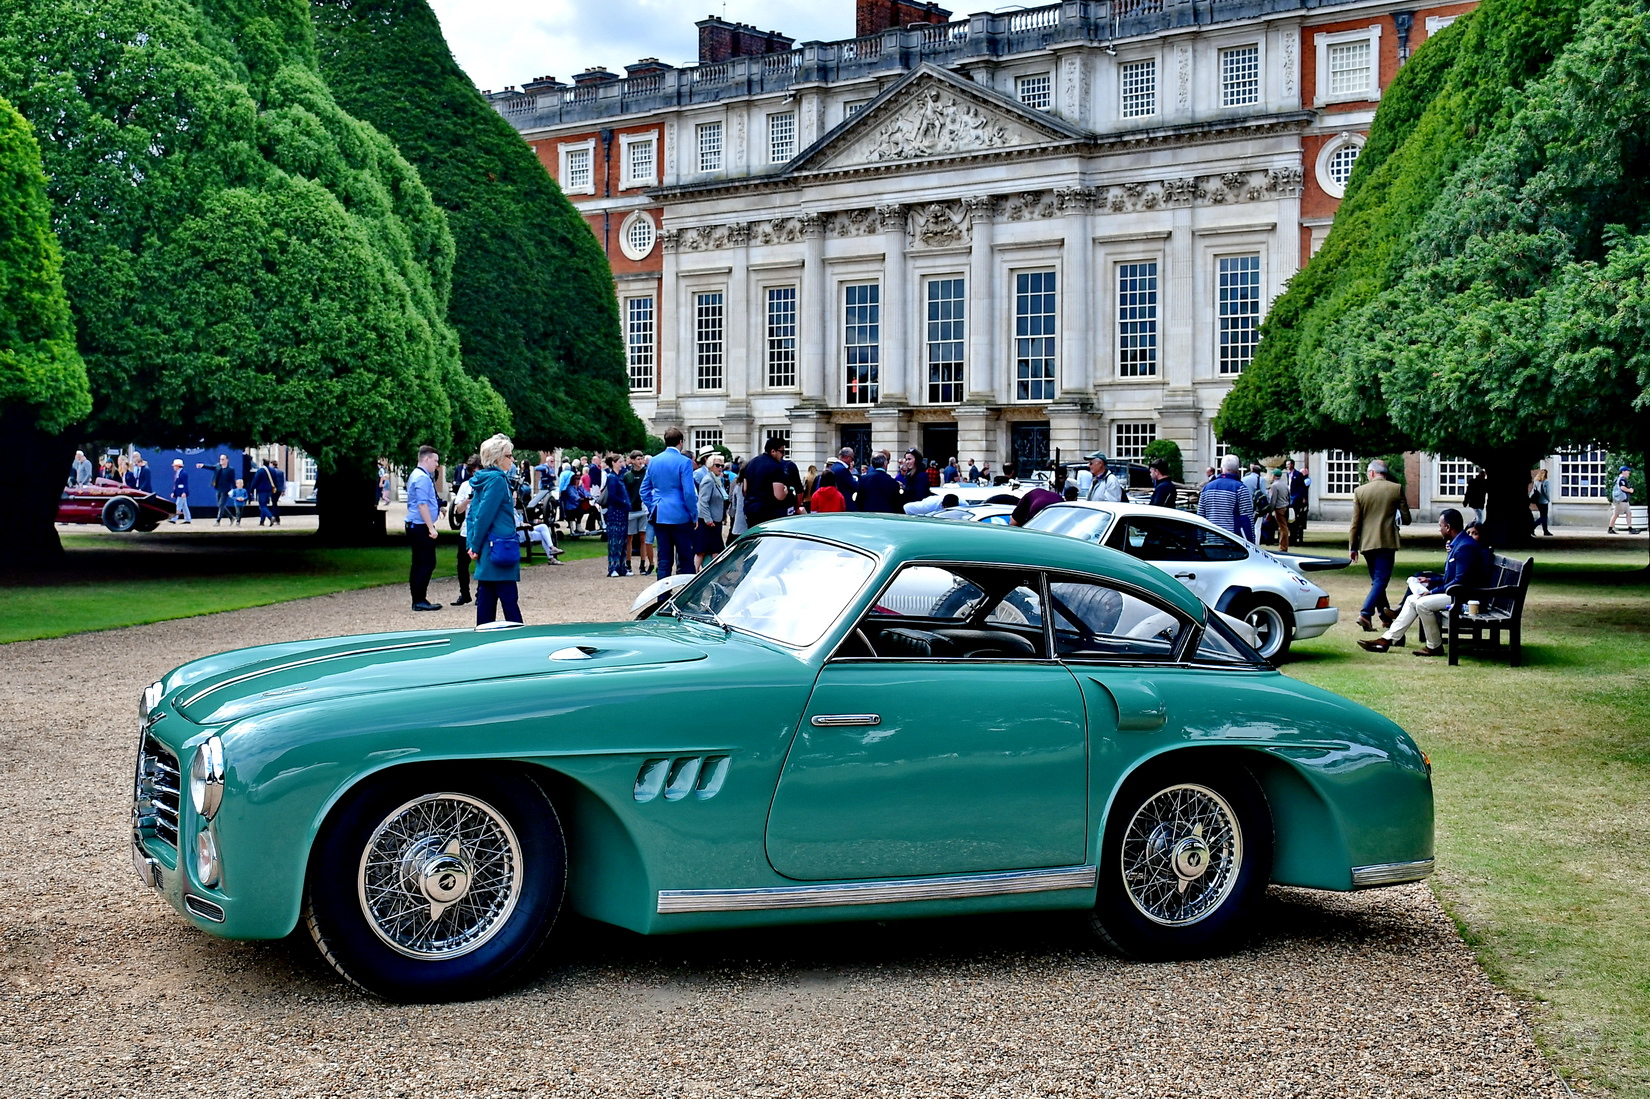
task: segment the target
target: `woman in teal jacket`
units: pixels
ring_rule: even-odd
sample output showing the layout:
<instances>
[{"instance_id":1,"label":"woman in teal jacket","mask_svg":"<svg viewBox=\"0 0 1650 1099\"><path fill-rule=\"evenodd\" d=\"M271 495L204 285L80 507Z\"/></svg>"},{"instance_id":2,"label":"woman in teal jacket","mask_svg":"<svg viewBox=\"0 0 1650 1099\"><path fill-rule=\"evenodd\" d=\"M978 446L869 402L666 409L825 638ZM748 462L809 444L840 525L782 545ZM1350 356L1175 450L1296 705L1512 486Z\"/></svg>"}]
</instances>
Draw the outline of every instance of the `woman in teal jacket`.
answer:
<instances>
[{"instance_id":1,"label":"woman in teal jacket","mask_svg":"<svg viewBox=\"0 0 1650 1099\"><path fill-rule=\"evenodd\" d=\"M477 625L493 622L500 604L506 621L521 622L517 589L520 573L520 551L513 494L508 474L513 468L513 444L505 435L498 434L484 442L480 449L481 468L472 478L472 496L467 510L466 539L471 559L475 561Z\"/></svg>"}]
</instances>

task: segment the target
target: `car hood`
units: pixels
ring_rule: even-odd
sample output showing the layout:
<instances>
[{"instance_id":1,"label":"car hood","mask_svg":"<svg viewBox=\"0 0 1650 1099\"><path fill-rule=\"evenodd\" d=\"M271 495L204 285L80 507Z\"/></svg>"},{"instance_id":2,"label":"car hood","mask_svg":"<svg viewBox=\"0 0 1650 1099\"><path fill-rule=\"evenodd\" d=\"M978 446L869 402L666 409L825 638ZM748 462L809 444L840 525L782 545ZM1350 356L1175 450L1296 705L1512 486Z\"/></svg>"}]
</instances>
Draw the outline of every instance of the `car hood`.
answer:
<instances>
[{"instance_id":1,"label":"car hood","mask_svg":"<svg viewBox=\"0 0 1650 1099\"><path fill-rule=\"evenodd\" d=\"M706 659L708 652L681 637L646 622L597 625L365 635L246 650L209 659L214 667L185 666L172 674L168 687L178 684L172 705L180 715L194 724L220 724L256 714L354 696L485 680L563 675L614 667L631 668Z\"/></svg>"}]
</instances>

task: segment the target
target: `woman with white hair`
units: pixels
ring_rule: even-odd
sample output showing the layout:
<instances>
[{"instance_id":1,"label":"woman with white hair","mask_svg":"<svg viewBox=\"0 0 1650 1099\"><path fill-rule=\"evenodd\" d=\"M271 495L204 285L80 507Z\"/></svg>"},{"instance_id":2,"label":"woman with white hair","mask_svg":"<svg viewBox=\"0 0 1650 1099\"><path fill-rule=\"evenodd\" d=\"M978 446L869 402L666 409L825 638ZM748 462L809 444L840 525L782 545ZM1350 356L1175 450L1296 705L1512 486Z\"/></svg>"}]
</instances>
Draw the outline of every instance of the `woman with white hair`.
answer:
<instances>
[{"instance_id":1,"label":"woman with white hair","mask_svg":"<svg viewBox=\"0 0 1650 1099\"><path fill-rule=\"evenodd\" d=\"M466 538L470 558L475 561L477 625L493 622L501 604L505 621L521 623L517 589L520 573L521 548L517 533L514 495L509 476L514 464L512 442L504 435L496 434L480 446L481 469L471 478L473 485L466 527Z\"/></svg>"}]
</instances>

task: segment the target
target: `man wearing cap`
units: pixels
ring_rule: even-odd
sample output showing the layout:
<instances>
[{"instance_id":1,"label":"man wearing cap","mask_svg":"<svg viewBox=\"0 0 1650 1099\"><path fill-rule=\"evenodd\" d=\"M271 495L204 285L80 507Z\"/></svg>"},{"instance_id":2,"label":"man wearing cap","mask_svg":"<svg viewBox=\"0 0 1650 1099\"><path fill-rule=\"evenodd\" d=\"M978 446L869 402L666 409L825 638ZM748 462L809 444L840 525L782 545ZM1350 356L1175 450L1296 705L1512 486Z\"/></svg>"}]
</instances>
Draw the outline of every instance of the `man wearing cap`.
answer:
<instances>
[{"instance_id":1,"label":"man wearing cap","mask_svg":"<svg viewBox=\"0 0 1650 1099\"><path fill-rule=\"evenodd\" d=\"M1118 477L1109 472L1106 456L1099 451L1088 455L1089 469L1079 476L1078 486L1080 498L1087 501L1120 503L1126 501L1126 487Z\"/></svg>"},{"instance_id":2,"label":"man wearing cap","mask_svg":"<svg viewBox=\"0 0 1650 1099\"><path fill-rule=\"evenodd\" d=\"M1623 464L1620 468L1611 496L1612 506L1612 514L1607 527L1607 533L1617 533L1616 526L1617 520L1625 518L1628 524L1626 533L1632 535L1638 533L1632 525L1631 502L1633 490L1631 483L1632 466Z\"/></svg>"}]
</instances>

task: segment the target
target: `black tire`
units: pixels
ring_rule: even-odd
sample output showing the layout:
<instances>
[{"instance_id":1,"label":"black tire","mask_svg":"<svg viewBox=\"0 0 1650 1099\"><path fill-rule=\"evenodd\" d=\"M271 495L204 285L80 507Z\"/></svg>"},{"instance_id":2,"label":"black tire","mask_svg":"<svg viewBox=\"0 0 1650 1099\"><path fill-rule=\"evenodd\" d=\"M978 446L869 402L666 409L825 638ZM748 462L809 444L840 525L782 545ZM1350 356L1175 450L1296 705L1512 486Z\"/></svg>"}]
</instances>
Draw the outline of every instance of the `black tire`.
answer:
<instances>
[{"instance_id":1,"label":"black tire","mask_svg":"<svg viewBox=\"0 0 1650 1099\"><path fill-rule=\"evenodd\" d=\"M103 524L112 532L123 533L131 531L136 527L139 516L139 508L135 501L127 497L122 496L110 499L104 506L101 517Z\"/></svg>"},{"instance_id":2,"label":"black tire","mask_svg":"<svg viewBox=\"0 0 1650 1099\"><path fill-rule=\"evenodd\" d=\"M371 993L394 1001L437 1002L485 997L529 977L560 911L566 884L566 844L555 810L539 785L521 774L477 770L417 771L374 781L349 797L324 828L311 855L304 920L321 954L341 975ZM465 842L449 836L446 822L455 811L470 819Z\"/></svg>"},{"instance_id":3,"label":"black tire","mask_svg":"<svg viewBox=\"0 0 1650 1099\"><path fill-rule=\"evenodd\" d=\"M1104 833L1097 900L1090 922L1095 932L1119 953L1143 960L1167 960L1206 956L1227 950L1245 935L1269 882L1273 849L1272 819L1263 793L1249 772L1237 763L1189 762L1148 765L1127 780L1113 807Z\"/></svg>"},{"instance_id":4,"label":"black tire","mask_svg":"<svg viewBox=\"0 0 1650 1099\"><path fill-rule=\"evenodd\" d=\"M1255 628L1262 641L1257 647L1262 656L1274 663L1282 661L1287 655L1292 644L1295 622L1292 610L1281 600L1271 596L1257 595L1235 600L1229 613Z\"/></svg>"}]
</instances>

